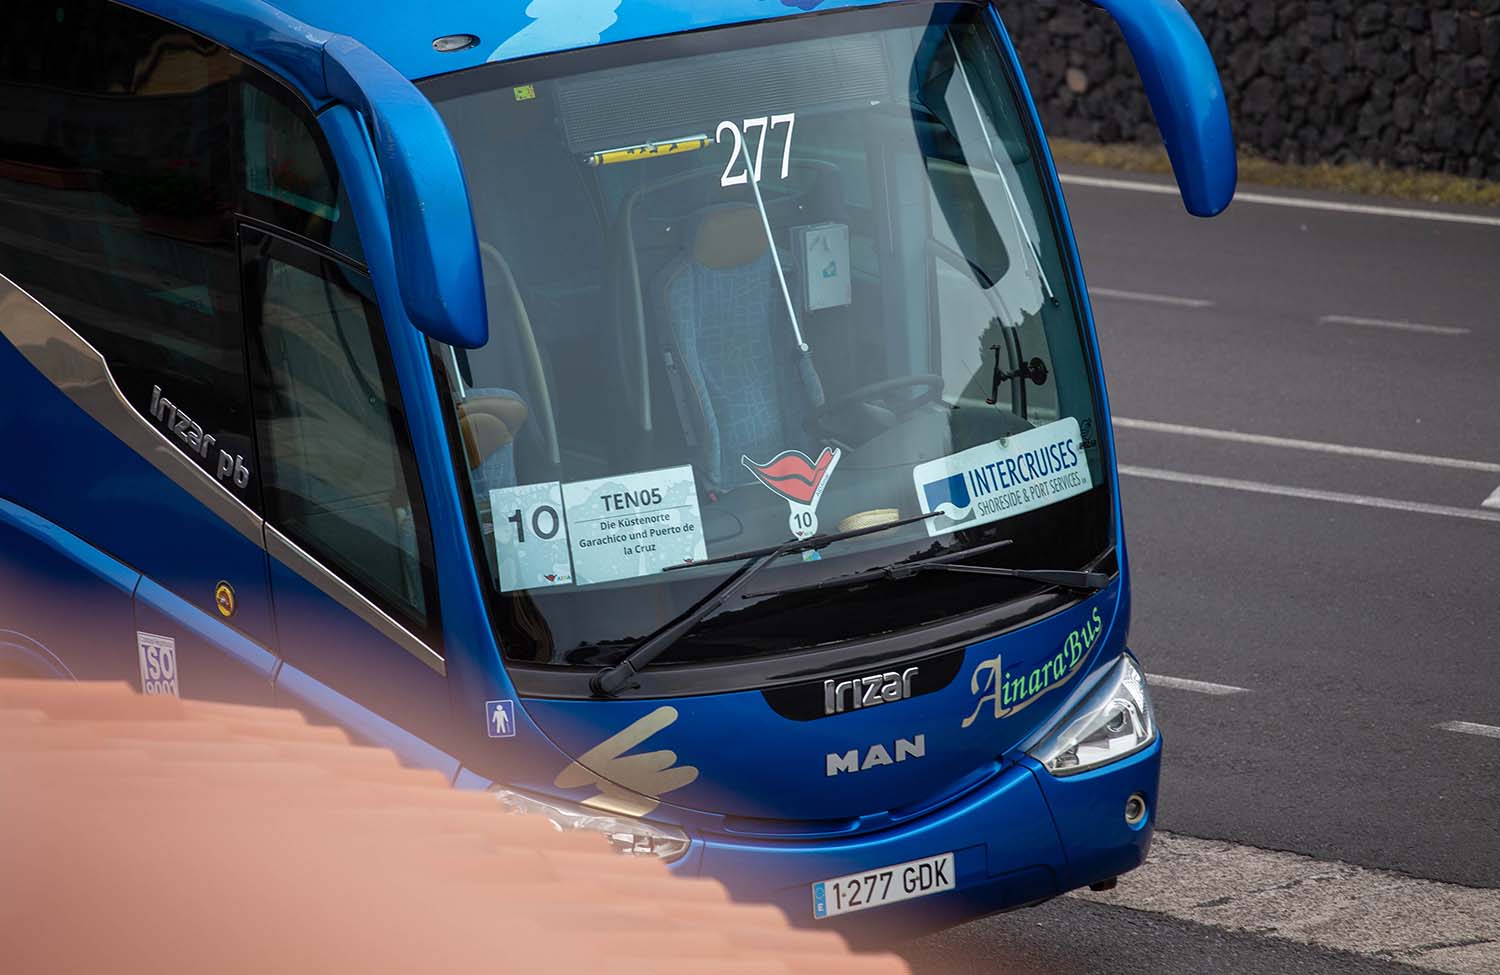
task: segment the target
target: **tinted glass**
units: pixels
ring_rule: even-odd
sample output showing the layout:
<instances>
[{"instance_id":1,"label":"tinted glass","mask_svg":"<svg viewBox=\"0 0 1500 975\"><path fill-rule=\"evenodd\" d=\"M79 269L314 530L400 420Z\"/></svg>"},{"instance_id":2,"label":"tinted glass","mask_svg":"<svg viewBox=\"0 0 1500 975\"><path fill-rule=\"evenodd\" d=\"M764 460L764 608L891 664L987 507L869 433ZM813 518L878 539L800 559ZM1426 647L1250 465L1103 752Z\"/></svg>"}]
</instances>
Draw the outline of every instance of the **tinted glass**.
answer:
<instances>
[{"instance_id":1,"label":"tinted glass","mask_svg":"<svg viewBox=\"0 0 1500 975\"><path fill-rule=\"evenodd\" d=\"M352 220L342 219L338 183L306 110L276 84L214 44L155 18L100 0L9 6L0 36L0 269L96 346L128 401L245 503L258 504L235 241L235 212L247 212L335 246L352 246Z\"/></svg>"},{"instance_id":2,"label":"tinted glass","mask_svg":"<svg viewBox=\"0 0 1500 975\"><path fill-rule=\"evenodd\" d=\"M256 497L234 241L233 82L242 66L222 50L147 17L104 3L28 5L8 10L0 50L0 270L66 321L101 352L126 399L247 504ZM240 483L220 465L221 454L240 458Z\"/></svg>"},{"instance_id":3,"label":"tinted glass","mask_svg":"<svg viewBox=\"0 0 1500 975\"><path fill-rule=\"evenodd\" d=\"M240 211L274 224L360 261L364 255L332 155L306 108L277 83L247 70L238 89L239 131L241 135Z\"/></svg>"},{"instance_id":4,"label":"tinted glass","mask_svg":"<svg viewBox=\"0 0 1500 975\"><path fill-rule=\"evenodd\" d=\"M1110 500L1096 436L1096 369L1068 278L1034 141L982 6L905 4L492 65L434 80L425 87L448 124L465 166L484 263L491 337L485 348L443 351L455 380L450 391L506 650L517 659L591 665L610 660L700 599L738 564L688 565L814 533L863 528L939 511L935 519L825 548L816 559L785 559L671 650L673 663L740 657L865 638L1035 595L1036 585L938 572L840 587L839 576L1012 538L973 560L998 565L1078 569L1107 550Z\"/></svg>"},{"instance_id":5,"label":"tinted glass","mask_svg":"<svg viewBox=\"0 0 1500 975\"><path fill-rule=\"evenodd\" d=\"M430 620L431 557L425 514L408 432L367 277L349 267L275 238L247 230L243 233L249 294L253 295L251 330L258 433L268 521L392 614L424 632Z\"/></svg>"}]
</instances>

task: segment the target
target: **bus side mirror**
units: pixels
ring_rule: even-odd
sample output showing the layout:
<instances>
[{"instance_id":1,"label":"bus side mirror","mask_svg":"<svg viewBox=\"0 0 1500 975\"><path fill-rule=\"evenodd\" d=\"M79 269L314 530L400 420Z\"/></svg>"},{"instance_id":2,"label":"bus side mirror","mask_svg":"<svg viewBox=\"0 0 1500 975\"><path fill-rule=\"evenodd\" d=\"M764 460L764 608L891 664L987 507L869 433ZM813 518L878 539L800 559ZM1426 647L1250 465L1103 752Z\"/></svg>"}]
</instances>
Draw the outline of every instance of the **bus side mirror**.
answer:
<instances>
[{"instance_id":1,"label":"bus side mirror","mask_svg":"<svg viewBox=\"0 0 1500 975\"><path fill-rule=\"evenodd\" d=\"M1225 97L1214 61L1200 30L1178 0L1091 0L1112 16L1122 31L1141 76L1187 210L1196 216L1211 217L1225 209L1233 198L1237 179L1235 148Z\"/></svg>"},{"instance_id":2,"label":"bus side mirror","mask_svg":"<svg viewBox=\"0 0 1500 975\"><path fill-rule=\"evenodd\" d=\"M329 95L361 111L370 124L385 194L400 296L406 313L417 329L439 341L468 349L485 345L489 335L480 256L470 204L460 163L445 126L433 105L398 71L359 42L336 34L323 45L323 73Z\"/></svg>"}]
</instances>

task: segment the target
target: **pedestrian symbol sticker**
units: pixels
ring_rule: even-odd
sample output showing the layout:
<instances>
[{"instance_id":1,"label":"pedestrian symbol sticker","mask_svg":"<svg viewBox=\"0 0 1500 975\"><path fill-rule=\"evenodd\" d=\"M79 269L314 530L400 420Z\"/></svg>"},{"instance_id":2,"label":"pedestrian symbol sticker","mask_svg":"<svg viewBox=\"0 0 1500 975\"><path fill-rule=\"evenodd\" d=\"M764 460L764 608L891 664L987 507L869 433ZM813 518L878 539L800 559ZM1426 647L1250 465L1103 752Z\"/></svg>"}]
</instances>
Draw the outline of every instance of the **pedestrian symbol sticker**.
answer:
<instances>
[{"instance_id":1,"label":"pedestrian symbol sticker","mask_svg":"<svg viewBox=\"0 0 1500 975\"><path fill-rule=\"evenodd\" d=\"M490 738L504 738L515 737L515 725L514 704L513 700L498 700L486 702L487 731Z\"/></svg>"}]
</instances>

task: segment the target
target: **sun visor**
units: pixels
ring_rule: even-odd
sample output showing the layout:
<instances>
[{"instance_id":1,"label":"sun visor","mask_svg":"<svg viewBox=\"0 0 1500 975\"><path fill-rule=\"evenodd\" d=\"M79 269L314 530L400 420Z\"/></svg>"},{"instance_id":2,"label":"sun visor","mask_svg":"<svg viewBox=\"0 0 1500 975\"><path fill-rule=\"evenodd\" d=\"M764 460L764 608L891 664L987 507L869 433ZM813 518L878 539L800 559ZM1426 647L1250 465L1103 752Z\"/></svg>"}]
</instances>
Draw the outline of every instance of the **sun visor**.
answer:
<instances>
[{"instance_id":1,"label":"sun visor","mask_svg":"<svg viewBox=\"0 0 1500 975\"><path fill-rule=\"evenodd\" d=\"M611 147L641 145L666 137L707 133L711 137L718 122L763 116L797 105L799 114L838 110L889 97L893 86L877 34L807 40L768 48L755 48L645 64L585 75L560 82L557 89L559 112L568 149L586 155ZM818 92L829 93L820 104Z\"/></svg>"}]
</instances>

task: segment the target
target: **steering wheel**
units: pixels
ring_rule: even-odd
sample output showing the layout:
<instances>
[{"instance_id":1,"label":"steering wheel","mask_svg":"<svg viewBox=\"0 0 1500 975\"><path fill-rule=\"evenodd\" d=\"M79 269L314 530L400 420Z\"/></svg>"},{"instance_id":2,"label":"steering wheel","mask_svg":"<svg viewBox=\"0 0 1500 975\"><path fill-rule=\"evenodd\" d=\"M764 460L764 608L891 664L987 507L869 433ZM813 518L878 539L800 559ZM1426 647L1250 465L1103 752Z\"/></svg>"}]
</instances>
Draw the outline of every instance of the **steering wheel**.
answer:
<instances>
[{"instance_id":1,"label":"steering wheel","mask_svg":"<svg viewBox=\"0 0 1500 975\"><path fill-rule=\"evenodd\" d=\"M912 374L895 377L860 387L825 403L818 412L819 416L827 416L838 412L851 405L867 403L892 391L921 386L922 392L913 398L904 400L894 407L885 407L900 416L940 399L945 383L943 376L936 374Z\"/></svg>"}]
</instances>

